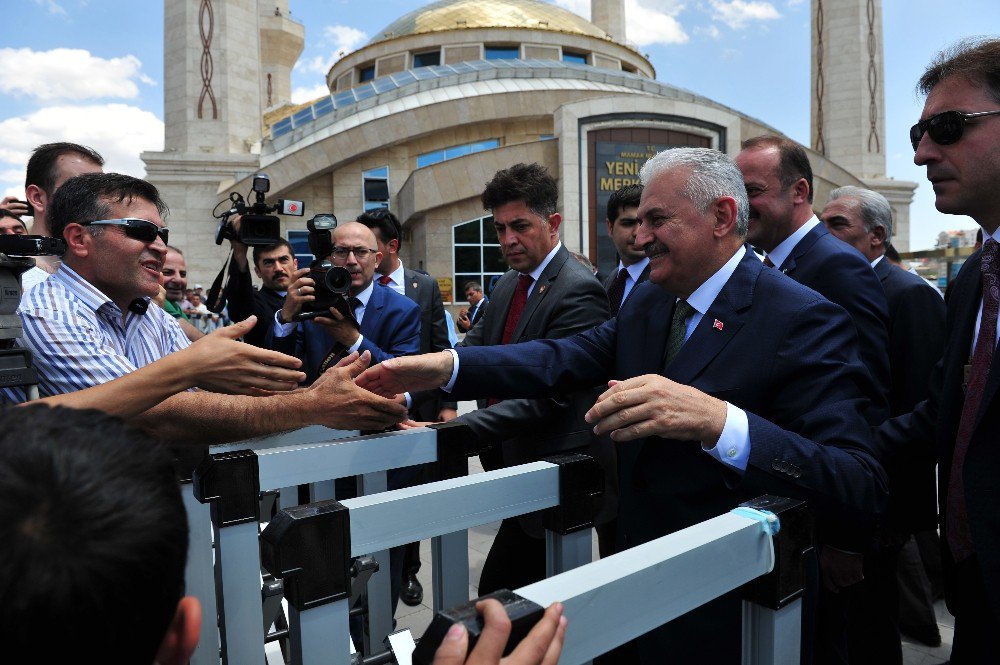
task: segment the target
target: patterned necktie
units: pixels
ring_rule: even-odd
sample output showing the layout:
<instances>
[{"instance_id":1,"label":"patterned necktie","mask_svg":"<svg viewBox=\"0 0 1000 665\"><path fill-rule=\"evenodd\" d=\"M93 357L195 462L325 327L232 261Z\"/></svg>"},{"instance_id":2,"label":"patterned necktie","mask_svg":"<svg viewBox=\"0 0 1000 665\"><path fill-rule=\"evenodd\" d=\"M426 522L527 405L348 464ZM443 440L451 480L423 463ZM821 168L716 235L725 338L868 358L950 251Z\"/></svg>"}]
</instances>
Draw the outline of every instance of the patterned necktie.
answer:
<instances>
[{"instance_id":1,"label":"patterned necktie","mask_svg":"<svg viewBox=\"0 0 1000 665\"><path fill-rule=\"evenodd\" d=\"M522 274L519 278L510 306L504 328L502 338L502 344L508 344L518 323L525 306L529 290L534 280L531 276Z\"/></svg>"},{"instance_id":2,"label":"patterned necktie","mask_svg":"<svg viewBox=\"0 0 1000 665\"><path fill-rule=\"evenodd\" d=\"M390 275L382 275L378 280L380 285L386 286L390 285L390 284L392 280Z\"/></svg>"},{"instance_id":3,"label":"patterned necktie","mask_svg":"<svg viewBox=\"0 0 1000 665\"><path fill-rule=\"evenodd\" d=\"M685 342L686 322L689 317L697 311L684 300L678 300L675 306L667 342L667 348L664 363L664 368L668 367L672 362Z\"/></svg>"},{"instance_id":4,"label":"patterned necktie","mask_svg":"<svg viewBox=\"0 0 1000 665\"><path fill-rule=\"evenodd\" d=\"M608 292L612 316L617 316L621 306L625 290L625 286L630 273L624 268L620 268Z\"/></svg>"},{"instance_id":5,"label":"patterned necktie","mask_svg":"<svg viewBox=\"0 0 1000 665\"><path fill-rule=\"evenodd\" d=\"M763 264L768 267L773 268L775 267L775 265L772 261L769 256L766 256L763 261Z\"/></svg>"},{"instance_id":6,"label":"patterned necktie","mask_svg":"<svg viewBox=\"0 0 1000 665\"><path fill-rule=\"evenodd\" d=\"M966 508L963 472L966 453L975 427L977 414L990 371L996 339L998 311L1000 311L1000 279L998 275L998 242L988 239L982 248L981 261L983 309L978 336L971 362L971 371L954 448L948 486L948 495L946 509L946 540L956 562L964 560L973 553L973 549Z\"/></svg>"}]
</instances>

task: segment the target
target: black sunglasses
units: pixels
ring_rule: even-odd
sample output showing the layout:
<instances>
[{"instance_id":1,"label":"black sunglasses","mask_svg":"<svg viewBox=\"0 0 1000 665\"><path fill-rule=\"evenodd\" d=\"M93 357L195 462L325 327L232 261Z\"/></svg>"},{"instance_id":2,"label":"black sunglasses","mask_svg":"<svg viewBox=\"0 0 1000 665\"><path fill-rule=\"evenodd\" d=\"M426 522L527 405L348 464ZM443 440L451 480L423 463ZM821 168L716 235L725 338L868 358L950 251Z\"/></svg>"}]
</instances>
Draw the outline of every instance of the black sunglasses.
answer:
<instances>
[{"instance_id":1,"label":"black sunglasses","mask_svg":"<svg viewBox=\"0 0 1000 665\"><path fill-rule=\"evenodd\" d=\"M953 110L940 113L923 120L912 126L910 130L910 140L915 152L918 147L921 139L926 131L934 142L940 145L949 145L957 142L963 136L965 125L968 121L982 117L994 115L1000 115L1000 110L971 113L965 113Z\"/></svg>"},{"instance_id":2,"label":"black sunglasses","mask_svg":"<svg viewBox=\"0 0 1000 665\"><path fill-rule=\"evenodd\" d=\"M150 221L137 218L125 218L120 219L97 220L84 222L80 222L80 226L117 226L122 228L126 236L147 243L155 242L158 235L164 243L168 243L169 229L161 227Z\"/></svg>"}]
</instances>

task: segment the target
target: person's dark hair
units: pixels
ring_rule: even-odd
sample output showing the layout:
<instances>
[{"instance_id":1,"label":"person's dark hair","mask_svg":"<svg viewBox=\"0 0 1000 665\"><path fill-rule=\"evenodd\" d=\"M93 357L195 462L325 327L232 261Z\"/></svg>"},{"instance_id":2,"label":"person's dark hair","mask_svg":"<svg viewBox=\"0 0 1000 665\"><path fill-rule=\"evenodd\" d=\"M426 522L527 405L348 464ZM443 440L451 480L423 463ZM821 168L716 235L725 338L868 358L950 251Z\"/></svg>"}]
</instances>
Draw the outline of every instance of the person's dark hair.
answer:
<instances>
[{"instance_id":1,"label":"person's dark hair","mask_svg":"<svg viewBox=\"0 0 1000 665\"><path fill-rule=\"evenodd\" d=\"M273 244L265 246L254 246L252 252L252 259L255 266L259 267L260 258L265 253L269 253L280 248L284 247L288 249L293 258L295 257L295 253L294 249L288 240L280 237L277 242Z\"/></svg>"},{"instance_id":2,"label":"person's dark hair","mask_svg":"<svg viewBox=\"0 0 1000 665\"><path fill-rule=\"evenodd\" d=\"M643 188L641 184L633 184L624 186L612 193L609 198L606 210L606 218L612 225L625 207L638 207L639 205Z\"/></svg>"},{"instance_id":3,"label":"person's dark hair","mask_svg":"<svg viewBox=\"0 0 1000 665\"><path fill-rule=\"evenodd\" d=\"M188 535L186 515L170 457L146 435L101 412L35 405L20 408L0 407L0 538L3 564L0 568L0 627L5 653L15 655L15 662L73 662L86 652L107 663L152 663L183 594Z\"/></svg>"},{"instance_id":4,"label":"person's dark hair","mask_svg":"<svg viewBox=\"0 0 1000 665\"><path fill-rule=\"evenodd\" d=\"M129 202L135 199L143 199L155 205L159 213L163 216L167 209L154 185L144 180L123 174L109 173L90 173L77 176L66 181L55 193L47 219L52 237L61 238L68 223L107 219L111 214L111 204ZM87 227L91 234L96 236L101 231L101 227Z\"/></svg>"},{"instance_id":5,"label":"person's dark hair","mask_svg":"<svg viewBox=\"0 0 1000 665\"><path fill-rule=\"evenodd\" d=\"M477 282L473 281L469 281L464 284L462 291L464 293L471 288L475 292L483 293L483 288L481 284Z\"/></svg>"},{"instance_id":6,"label":"person's dark hair","mask_svg":"<svg viewBox=\"0 0 1000 665\"><path fill-rule=\"evenodd\" d=\"M901 262L901 258L898 251L890 242L885 245L885 257L892 262L897 264Z\"/></svg>"},{"instance_id":7,"label":"person's dark hair","mask_svg":"<svg viewBox=\"0 0 1000 665\"><path fill-rule=\"evenodd\" d=\"M942 80L956 75L964 77L974 84L982 86L995 102L1000 103L1000 38L969 38L961 41L938 54L918 81L917 89L926 96Z\"/></svg>"},{"instance_id":8,"label":"person's dark hair","mask_svg":"<svg viewBox=\"0 0 1000 665\"><path fill-rule=\"evenodd\" d=\"M76 154L100 166L104 165L104 158L96 151L89 147L67 142L56 142L41 145L35 148L28 162L26 170L25 188L33 184L37 186L51 197L56 179L56 165L59 157L66 154Z\"/></svg>"},{"instance_id":9,"label":"person's dark hair","mask_svg":"<svg viewBox=\"0 0 1000 665\"><path fill-rule=\"evenodd\" d=\"M378 230L380 239L383 243L387 244L393 239L397 240L397 244L401 246L402 235L400 223L395 215L385 207L363 212L363 213L357 217L356 221L373 230Z\"/></svg>"},{"instance_id":10,"label":"person's dark hair","mask_svg":"<svg viewBox=\"0 0 1000 665\"><path fill-rule=\"evenodd\" d=\"M804 148L799 144L785 137L763 135L748 139L742 143L741 150L777 148L779 153L778 177L783 188L788 188L801 178L806 179L809 188L807 201L812 204L813 198L813 174L809 160Z\"/></svg>"},{"instance_id":11,"label":"person's dark hair","mask_svg":"<svg viewBox=\"0 0 1000 665\"><path fill-rule=\"evenodd\" d=\"M510 202L523 201L529 209L546 220L556 212L558 200L558 186L555 180L548 172L546 168L536 163L530 164L519 163L507 169L498 171L486 185L481 197L483 209L493 211Z\"/></svg>"}]
</instances>

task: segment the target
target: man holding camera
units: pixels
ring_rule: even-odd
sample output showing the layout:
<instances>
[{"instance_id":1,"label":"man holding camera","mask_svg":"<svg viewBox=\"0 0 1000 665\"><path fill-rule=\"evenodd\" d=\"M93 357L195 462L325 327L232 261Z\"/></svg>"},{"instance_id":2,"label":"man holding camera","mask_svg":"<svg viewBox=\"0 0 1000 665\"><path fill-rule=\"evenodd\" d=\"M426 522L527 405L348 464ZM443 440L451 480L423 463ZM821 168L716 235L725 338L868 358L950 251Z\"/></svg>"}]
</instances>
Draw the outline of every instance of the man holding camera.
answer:
<instances>
[{"instance_id":1,"label":"man holding camera","mask_svg":"<svg viewBox=\"0 0 1000 665\"><path fill-rule=\"evenodd\" d=\"M168 234L160 217L166 209L155 186L124 174L84 174L66 181L53 198L48 220L52 234L65 240L68 247L59 271L27 294L18 311L22 321L25 346L31 351L39 377L39 392L44 396L77 391L119 378L190 344L172 317L158 307L149 307L149 299L158 294ZM205 391L176 393L131 421L162 439L194 444L217 443L263 435L312 424L321 424L338 429L378 429L403 420L406 410L391 400L381 399L354 386L350 379L367 365L368 355L335 369L308 390L262 397L226 395ZM289 390L302 376L279 358L272 363L255 364L254 375L267 378L259 387L272 391ZM23 396L8 393L8 397L23 400Z\"/></svg>"},{"instance_id":2,"label":"man holding camera","mask_svg":"<svg viewBox=\"0 0 1000 665\"><path fill-rule=\"evenodd\" d=\"M325 258L334 266L344 268L350 273L350 284L345 295L351 318L336 307L325 308L318 317L300 322L301 316L314 308L309 304L319 299L333 296L324 282L324 274L318 270L301 269L293 273L295 280L290 286L282 308L276 312L267 339L267 347L302 358L308 383L312 383L328 367L333 366L339 358L349 353L369 351L373 362L377 363L394 356L416 354L420 349L420 309L417 304L392 289L375 288L374 275L382 256L371 230L356 221L339 225L332 233L332 251Z\"/></svg>"}]
</instances>

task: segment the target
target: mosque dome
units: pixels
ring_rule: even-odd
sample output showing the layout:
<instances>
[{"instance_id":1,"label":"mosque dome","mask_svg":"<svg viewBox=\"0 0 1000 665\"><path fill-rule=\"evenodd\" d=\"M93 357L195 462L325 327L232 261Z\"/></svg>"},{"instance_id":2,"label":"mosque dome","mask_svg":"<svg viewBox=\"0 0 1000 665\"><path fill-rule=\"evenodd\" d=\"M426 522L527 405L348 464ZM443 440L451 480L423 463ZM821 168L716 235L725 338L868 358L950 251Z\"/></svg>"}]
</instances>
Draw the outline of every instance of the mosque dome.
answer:
<instances>
[{"instance_id":1,"label":"mosque dome","mask_svg":"<svg viewBox=\"0 0 1000 665\"><path fill-rule=\"evenodd\" d=\"M510 29L514 28L544 30L607 39L605 32L592 23L568 10L540 0L440 0L405 15L388 25L375 36L370 43L406 36L461 29L490 28Z\"/></svg>"}]
</instances>

